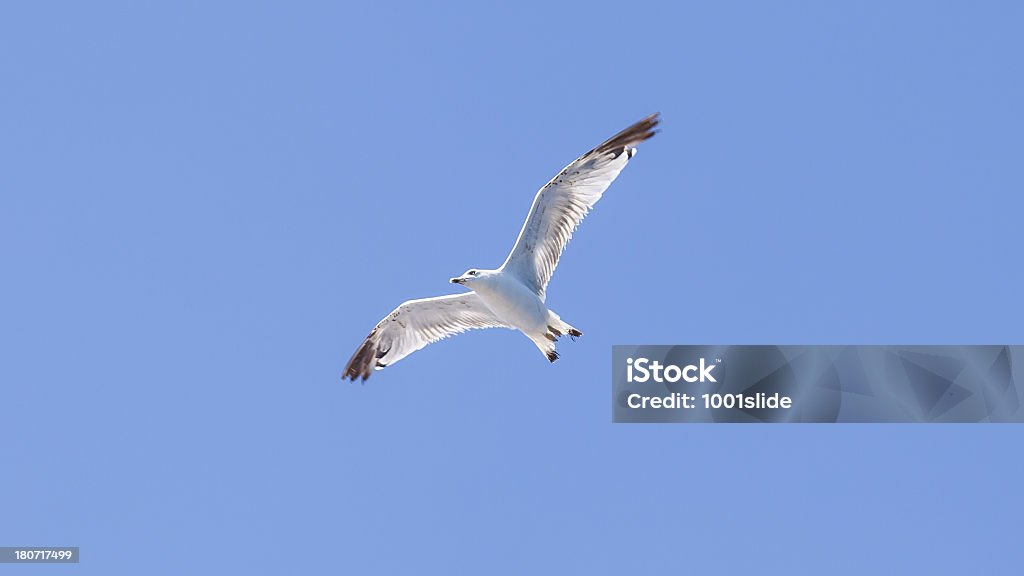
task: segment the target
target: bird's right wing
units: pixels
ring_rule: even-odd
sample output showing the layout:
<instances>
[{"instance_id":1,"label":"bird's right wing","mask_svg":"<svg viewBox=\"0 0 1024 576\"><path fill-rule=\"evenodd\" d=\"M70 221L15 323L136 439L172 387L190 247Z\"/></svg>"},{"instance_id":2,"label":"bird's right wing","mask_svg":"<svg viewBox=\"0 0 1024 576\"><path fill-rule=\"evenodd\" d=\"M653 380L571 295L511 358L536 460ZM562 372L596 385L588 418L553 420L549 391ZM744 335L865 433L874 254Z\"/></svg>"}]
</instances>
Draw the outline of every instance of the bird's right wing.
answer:
<instances>
[{"instance_id":1,"label":"bird's right wing","mask_svg":"<svg viewBox=\"0 0 1024 576\"><path fill-rule=\"evenodd\" d=\"M342 379L366 380L374 369L381 369L434 342L466 330L509 326L502 323L474 292L406 301L378 323L352 357L344 370Z\"/></svg>"}]
</instances>

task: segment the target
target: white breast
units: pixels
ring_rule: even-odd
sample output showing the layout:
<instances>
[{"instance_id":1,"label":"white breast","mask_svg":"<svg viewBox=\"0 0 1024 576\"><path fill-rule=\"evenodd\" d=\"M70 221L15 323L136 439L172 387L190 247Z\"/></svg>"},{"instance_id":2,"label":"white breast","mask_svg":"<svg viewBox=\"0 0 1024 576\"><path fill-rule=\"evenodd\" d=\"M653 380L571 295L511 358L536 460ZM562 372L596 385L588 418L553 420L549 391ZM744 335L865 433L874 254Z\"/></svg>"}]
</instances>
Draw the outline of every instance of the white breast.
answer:
<instances>
[{"instance_id":1,"label":"white breast","mask_svg":"<svg viewBox=\"0 0 1024 576\"><path fill-rule=\"evenodd\" d=\"M528 334L546 331L548 311L538 295L528 288L515 276L500 273L475 284L472 288L492 311L504 322Z\"/></svg>"}]
</instances>

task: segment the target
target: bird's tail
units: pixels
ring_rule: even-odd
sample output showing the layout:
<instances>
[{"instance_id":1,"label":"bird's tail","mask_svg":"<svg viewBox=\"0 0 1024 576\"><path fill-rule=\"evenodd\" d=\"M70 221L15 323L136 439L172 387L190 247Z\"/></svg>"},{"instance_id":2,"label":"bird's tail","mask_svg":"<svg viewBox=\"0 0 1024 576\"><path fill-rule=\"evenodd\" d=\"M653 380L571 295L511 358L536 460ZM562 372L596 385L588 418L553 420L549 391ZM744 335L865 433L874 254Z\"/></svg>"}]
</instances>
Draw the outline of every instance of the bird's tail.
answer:
<instances>
[{"instance_id":1,"label":"bird's tail","mask_svg":"<svg viewBox=\"0 0 1024 576\"><path fill-rule=\"evenodd\" d=\"M573 340L583 335L581 331L564 321L555 313L549 310L548 313L548 334L552 336L556 339L563 335L569 335Z\"/></svg>"},{"instance_id":2,"label":"bird's tail","mask_svg":"<svg viewBox=\"0 0 1024 576\"><path fill-rule=\"evenodd\" d=\"M548 360L553 363L560 357L556 349L556 342L561 336L568 335L573 339L582 336L582 332L569 324L563 321L553 312L549 311L549 313L546 329L542 336L531 336L531 339Z\"/></svg>"}]
</instances>

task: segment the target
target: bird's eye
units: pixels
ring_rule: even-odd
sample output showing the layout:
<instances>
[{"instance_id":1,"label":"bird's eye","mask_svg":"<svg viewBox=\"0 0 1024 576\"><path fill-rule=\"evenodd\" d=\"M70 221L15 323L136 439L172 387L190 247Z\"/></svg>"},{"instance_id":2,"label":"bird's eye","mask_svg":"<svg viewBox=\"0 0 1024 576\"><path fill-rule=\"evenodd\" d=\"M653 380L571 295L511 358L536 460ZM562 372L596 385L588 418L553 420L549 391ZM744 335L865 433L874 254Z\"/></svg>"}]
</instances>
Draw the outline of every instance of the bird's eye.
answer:
<instances>
[{"instance_id":1,"label":"bird's eye","mask_svg":"<svg viewBox=\"0 0 1024 576\"><path fill-rule=\"evenodd\" d=\"M475 276L477 273L478 272L474 270L470 270L469 273L471 275Z\"/></svg>"}]
</instances>

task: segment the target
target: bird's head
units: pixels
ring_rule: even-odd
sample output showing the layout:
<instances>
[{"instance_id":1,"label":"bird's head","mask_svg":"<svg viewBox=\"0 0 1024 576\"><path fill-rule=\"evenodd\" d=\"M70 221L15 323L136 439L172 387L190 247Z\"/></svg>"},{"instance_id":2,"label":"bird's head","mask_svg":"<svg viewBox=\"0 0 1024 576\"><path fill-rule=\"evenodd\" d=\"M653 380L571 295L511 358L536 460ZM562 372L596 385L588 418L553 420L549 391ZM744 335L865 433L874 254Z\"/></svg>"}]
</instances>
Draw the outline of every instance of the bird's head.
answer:
<instances>
[{"instance_id":1,"label":"bird's head","mask_svg":"<svg viewBox=\"0 0 1024 576\"><path fill-rule=\"evenodd\" d=\"M493 271L473 269L469 269L460 276L451 278L450 283L459 284L469 286L493 272Z\"/></svg>"}]
</instances>

